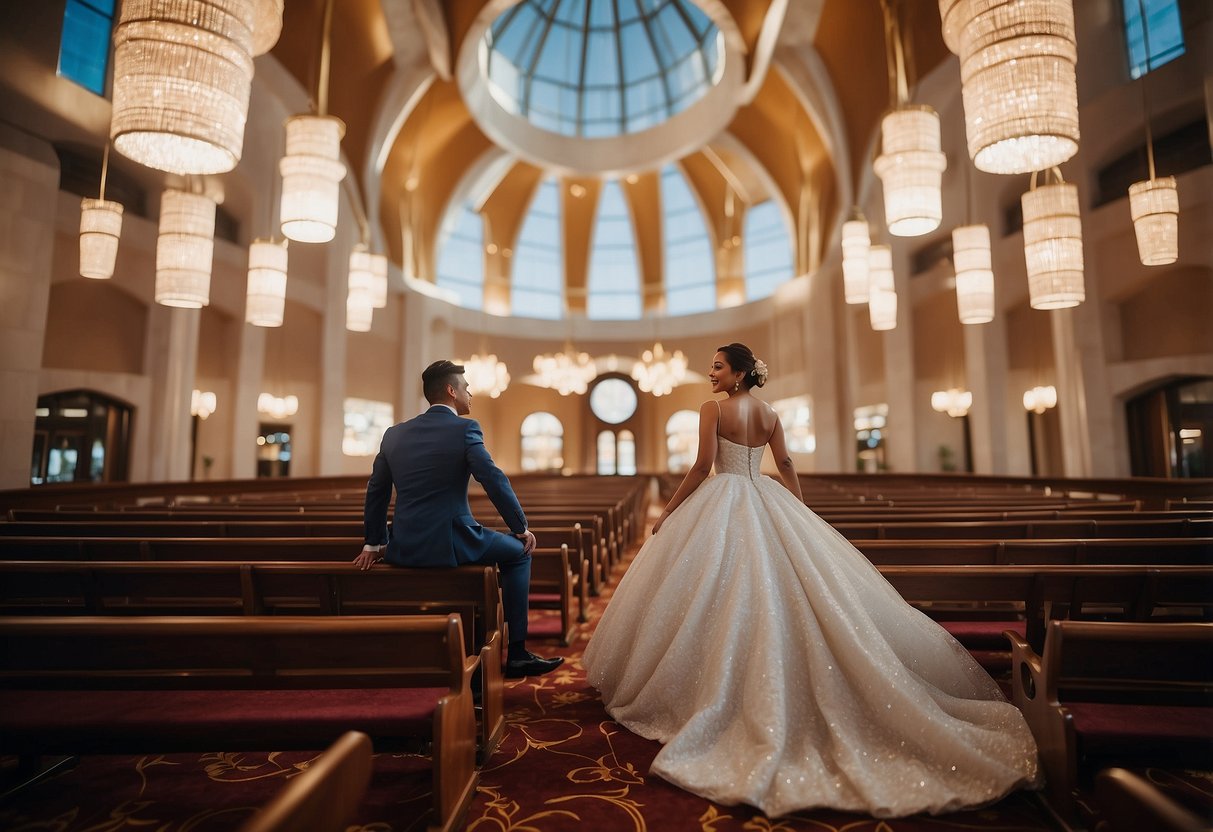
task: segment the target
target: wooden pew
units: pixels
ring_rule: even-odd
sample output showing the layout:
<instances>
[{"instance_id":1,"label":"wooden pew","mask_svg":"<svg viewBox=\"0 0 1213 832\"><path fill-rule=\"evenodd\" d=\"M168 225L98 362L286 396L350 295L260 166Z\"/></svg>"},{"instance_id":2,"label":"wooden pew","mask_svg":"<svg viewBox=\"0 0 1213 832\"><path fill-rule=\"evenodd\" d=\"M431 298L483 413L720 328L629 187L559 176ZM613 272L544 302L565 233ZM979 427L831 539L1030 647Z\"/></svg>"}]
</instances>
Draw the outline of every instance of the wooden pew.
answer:
<instances>
[{"instance_id":1,"label":"wooden pew","mask_svg":"<svg viewBox=\"0 0 1213 832\"><path fill-rule=\"evenodd\" d=\"M238 832L343 832L355 815L369 784L372 767L372 745L369 737L357 731L350 731L343 735L299 775L288 782L275 798L239 828Z\"/></svg>"},{"instance_id":2,"label":"wooden pew","mask_svg":"<svg viewBox=\"0 0 1213 832\"><path fill-rule=\"evenodd\" d=\"M130 562L0 561L0 615L72 615L137 616L160 615L317 615L340 616L443 614L460 614L466 653L481 659L481 749L485 759L493 752L504 733L504 685L502 666L505 637L496 571L492 566L470 566L447 569L408 569L379 564L363 572L346 563Z\"/></svg>"},{"instance_id":3,"label":"wooden pew","mask_svg":"<svg viewBox=\"0 0 1213 832\"><path fill-rule=\"evenodd\" d=\"M920 564L929 565L977 565L1174 564L1213 565L1213 538L1180 538L1173 539L1019 540L998 541L932 540L895 541L891 540L854 540L854 545L873 563L879 566Z\"/></svg>"},{"instance_id":4,"label":"wooden pew","mask_svg":"<svg viewBox=\"0 0 1213 832\"><path fill-rule=\"evenodd\" d=\"M431 830L456 829L476 791L475 729L469 681L479 658L465 658L459 616L312 618L89 617L0 619L0 727L8 752L24 755L324 748L348 729L370 734L381 748L406 747L419 737L432 740L434 796Z\"/></svg>"},{"instance_id":5,"label":"wooden pew","mask_svg":"<svg viewBox=\"0 0 1213 832\"><path fill-rule=\"evenodd\" d=\"M1213 623L1143 623L1052 621L1048 626L1043 653L1039 654L1017 634L1007 633L1012 645L1014 703L1024 714L1039 746L1049 800L1064 817L1076 817L1075 791L1079 784L1107 765L1155 763L1164 766L1191 766L1206 770L1213 762Z\"/></svg>"}]
</instances>

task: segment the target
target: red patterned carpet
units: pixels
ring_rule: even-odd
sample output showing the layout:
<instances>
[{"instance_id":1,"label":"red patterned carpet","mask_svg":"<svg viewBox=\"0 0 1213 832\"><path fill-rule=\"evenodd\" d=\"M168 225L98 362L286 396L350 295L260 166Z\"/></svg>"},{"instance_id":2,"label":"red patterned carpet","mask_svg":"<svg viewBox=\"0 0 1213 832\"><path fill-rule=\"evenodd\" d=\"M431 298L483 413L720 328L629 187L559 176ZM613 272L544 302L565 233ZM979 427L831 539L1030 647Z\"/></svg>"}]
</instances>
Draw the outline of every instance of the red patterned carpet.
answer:
<instances>
[{"instance_id":1,"label":"red patterned carpet","mask_svg":"<svg viewBox=\"0 0 1213 832\"><path fill-rule=\"evenodd\" d=\"M1054 829L1034 795L1018 793L989 808L946 816L880 820L833 811L813 811L771 820L753 808L719 806L647 775L659 744L633 735L607 718L595 690L587 686L579 660L611 593L610 587L591 604L589 618L569 648L537 646L537 652L566 656L565 666L548 676L508 683L506 696L508 726L501 747L484 767L479 792L466 818L468 832L561 832L565 830L598 830L726 832L730 830L844 832L923 832L927 830L992 830L1023 832ZM75 769L32 788L0 807L0 829L65 832L145 830L156 832L208 832L235 827L315 758L314 753L259 753L83 758ZM424 830L430 783L426 758L408 754L378 754L369 792L352 831Z\"/></svg>"}]
</instances>

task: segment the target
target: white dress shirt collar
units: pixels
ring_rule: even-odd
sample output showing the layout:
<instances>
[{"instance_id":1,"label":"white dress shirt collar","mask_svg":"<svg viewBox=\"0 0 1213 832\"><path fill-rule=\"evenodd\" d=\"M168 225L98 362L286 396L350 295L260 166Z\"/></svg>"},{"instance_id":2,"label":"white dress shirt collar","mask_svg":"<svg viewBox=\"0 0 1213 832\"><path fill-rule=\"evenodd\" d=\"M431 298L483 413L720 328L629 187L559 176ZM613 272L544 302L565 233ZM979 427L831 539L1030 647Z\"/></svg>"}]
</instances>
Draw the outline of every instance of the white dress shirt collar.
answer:
<instances>
[{"instance_id":1,"label":"white dress shirt collar","mask_svg":"<svg viewBox=\"0 0 1213 832\"><path fill-rule=\"evenodd\" d=\"M458 413L453 406L443 403L437 403L432 405L428 408L431 410L435 407L441 407L445 408L458 417Z\"/></svg>"}]
</instances>

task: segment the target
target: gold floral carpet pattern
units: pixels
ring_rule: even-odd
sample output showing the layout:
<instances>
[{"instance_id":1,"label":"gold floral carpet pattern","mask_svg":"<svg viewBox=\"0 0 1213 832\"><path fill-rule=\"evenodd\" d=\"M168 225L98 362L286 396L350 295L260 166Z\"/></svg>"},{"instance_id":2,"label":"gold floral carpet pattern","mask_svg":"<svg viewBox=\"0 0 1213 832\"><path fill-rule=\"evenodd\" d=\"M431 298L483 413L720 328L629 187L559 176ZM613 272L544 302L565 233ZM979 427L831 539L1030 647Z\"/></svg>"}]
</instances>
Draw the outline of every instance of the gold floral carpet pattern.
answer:
<instances>
[{"instance_id":1,"label":"gold floral carpet pattern","mask_svg":"<svg viewBox=\"0 0 1213 832\"><path fill-rule=\"evenodd\" d=\"M829 810L813 810L770 819L752 807L719 805L679 789L647 773L660 745L636 736L608 719L596 691L588 686L579 660L612 593L614 583L590 603L588 618L569 647L532 645L537 652L567 657L562 668L545 676L506 683L507 726L500 748L483 767L478 793L465 819L467 832L562 832L570 830L729 832L924 832L928 830L985 830L989 832L1034 832L1054 829L1035 794L1017 793L987 808L938 817L924 816L883 820ZM72 770L42 783L0 806L0 829L34 832L209 832L237 827L287 781L305 769L317 755L309 752L220 753L86 757ZM350 832L380 832L425 830L431 787L427 759L420 754L376 754L371 785ZM556 613L538 610L531 615L538 621Z\"/></svg>"}]
</instances>

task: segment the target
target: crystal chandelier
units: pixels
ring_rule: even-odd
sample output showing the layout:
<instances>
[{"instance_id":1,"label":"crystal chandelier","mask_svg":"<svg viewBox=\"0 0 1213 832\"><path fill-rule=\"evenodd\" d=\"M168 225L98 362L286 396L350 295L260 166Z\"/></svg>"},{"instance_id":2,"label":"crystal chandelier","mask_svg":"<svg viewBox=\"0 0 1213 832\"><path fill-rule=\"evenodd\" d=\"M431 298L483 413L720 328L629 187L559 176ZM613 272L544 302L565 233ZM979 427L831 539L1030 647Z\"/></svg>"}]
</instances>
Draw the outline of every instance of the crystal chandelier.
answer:
<instances>
[{"instance_id":1,"label":"crystal chandelier","mask_svg":"<svg viewBox=\"0 0 1213 832\"><path fill-rule=\"evenodd\" d=\"M1129 189L1130 205L1141 262L1145 266L1165 265L1173 263L1178 259L1178 224L1179 202L1176 180L1173 176L1154 178L1152 174L1150 180L1132 183Z\"/></svg>"},{"instance_id":2,"label":"crystal chandelier","mask_svg":"<svg viewBox=\"0 0 1213 832\"><path fill-rule=\"evenodd\" d=\"M340 160L340 141L345 129L342 120L330 116L296 115L286 121L286 153L279 163L282 180L281 211L281 230L286 237L301 242L328 242L334 238L338 217L339 187L347 170Z\"/></svg>"},{"instance_id":3,"label":"crystal chandelier","mask_svg":"<svg viewBox=\"0 0 1213 832\"><path fill-rule=\"evenodd\" d=\"M640 361L636 362L631 371L631 377L635 380L642 391L658 397L668 394L686 378L688 363L684 354L679 349L667 356L660 342L656 342L651 350L645 350Z\"/></svg>"},{"instance_id":4,"label":"crystal chandelier","mask_svg":"<svg viewBox=\"0 0 1213 832\"><path fill-rule=\"evenodd\" d=\"M850 304L863 304L868 302L868 266L869 250L871 243L868 222L860 215L855 219L845 222L842 229L842 237L844 288L845 303Z\"/></svg>"},{"instance_id":5,"label":"crystal chandelier","mask_svg":"<svg viewBox=\"0 0 1213 832\"><path fill-rule=\"evenodd\" d=\"M588 354L584 352L575 353L570 351L536 356L533 362L533 368L540 386L556 390L562 396L573 394L581 395L587 391L589 382L597 376L597 368Z\"/></svg>"},{"instance_id":6,"label":"crystal chandelier","mask_svg":"<svg viewBox=\"0 0 1213 832\"><path fill-rule=\"evenodd\" d=\"M1072 157L1078 149L1079 131L1076 73L1077 50L1072 0L1020 0L1016 3L985 0L939 0L944 39L950 50L960 56L963 101L970 158L981 171L1004 174L1027 173L1058 165Z\"/></svg>"},{"instance_id":7,"label":"crystal chandelier","mask_svg":"<svg viewBox=\"0 0 1213 832\"><path fill-rule=\"evenodd\" d=\"M374 308L374 283L375 279L372 269L371 256L366 246L362 244L356 244L350 254L349 265L346 327L348 331L365 332L370 331Z\"/></svg>"},{"instance_id":8,"label":"crystal chandelier","mask_svg":"<svg viewBox=\"0 0 1213 832\"><path fill-rule=\"evenodd\" d=\"M455 362L464 366L469 391L474 395L487 395L491 398L498 398L508 387L511 379L506 365L498 359L495 354L473 354L470 359Z\"/></svg>"},{"instance_id":9,"label":"crystal chandelier","mask_svg":"<svg viewBox=\"0 0 1213 832\"><path fill-rule=\"evenodd\" d=\"M1037 386L1023 393L1023 405L1026 410L1042 415L1046 410L1056 406L1057 402L1057 392L1053 385L1047 386Z\"/></svg>"},{"instance_id":10,"label":"crystal chandelier","mask_svg":"<svg viewBox=\"0 0 1213 832\"><path fill-rule=\"evenodd\" d=\"M277 420L284 419L294 415L298 410L299 401L297 397L293 395L278 397L263 392L259 396L257 402L258 412Z\"/></svg>"},{"instance_id":11,"label":"crystal chandelier","mask_svg":"<svg viewBox=\"0 0 1213 832\"><path fill-rule=\"evenodd\" d=\"M1076 306L1085 299L1083 268L1084 264L1082 233L1077 186L1061 181L1060 171L1055 170L1059 183L1036 187L1036 173L1031 179L1031 190L1021 196L1026 266L1029 284L1030 304L1035 309L1058 309Z\"/></svg>"},{"instance_id":12,"label":"crystal chandelier","mask_svg":"<svg viewBox=\"0 0 1213 832\"><path fill-rule=\"evenodd\" d=\"M934 411L946 413L952 417L958 418L967 415L972 403L973 398L971 391L964 391L954 388L950 388L945 391L934 391L931 396L931 405Z\"/></svg>"},{"instance_id":13,"label":"crystal chandelier","mask_svg":"<svg viewBox=\"0 0 1213 832\"><path fill-rule=\"evenodd\" d=\"M982 223L954 228L952 233L956 288L959 319L962 324L980 324L992 321L995 313L994 276L992 270L991 246L988 227Z\"/></svg>"},{"instance_id":14,"label":"crystal chandelier","mask_svg":"<svg viewBox=\"0 0 1213 832\"><path fill-rule=\"evenodd\" d=\"M102 199L83 198L81 202L80 235L80 273L83 277L95 279L107 279L113 277L123 216L123 206L119 203Z\"/></svg>"},{"instance_id":15,"label":"crystal chandelier","mask_svg":"<svg viewBox=\"0 0 1213 832\"><path fill-rule=\"evenodd\" d=\"M254 0L254 15L252 37L252 55L257 56L268 53L277 42L281 33L283 18L284 0Z\"/></svg>"},{"instance_id":16,"label":"crystal chandelier","mask_svg":"<svg viewBox=\"0 0 1213 832\"><path fill-rule=\"evenodd\" d=\"M246 323L264 327L277 327L283 324L288 264L287 243L263 239L257 239L250 245L246 305Z\"/></svg>"},{"instance_id":17,"label":"crystal chandelier","mask_svg":"<svg viewBox=\"0 0 1213 832\"><path fill-rule=\"evenodd\" d=\"M941 151L940 124L938 115L932 108L925 106L904 106L885 115L881 124L883 153L874 161L874 171L883 181L886 222L890 233L896 236L918 236L938 228L942 217L941 196L942 173L946 167L946 157Z\"/></svg>"},{"instance_id":18,"label":"crystal chandelier","mask_svg":"<svg viewBox=\"0 0 1213 832\"><path fill-rule=\"evenodd\" d=\"M156 260L155 301L166 306L189 308L199 308L209 304L209 289L213 256L216 203L207 196L169 189L162 194Z\"/></svg>"},{"instance_id":19,"label":"crystal chandelier","mask_svg":"<svg viewBox=\"0 0 1213 832\"><path fill-rule=\"evenodd\" d=\"M205 4L183 0L124 0L114 35L113 105L110 135L116 149L132 160L156 169L179 174L213 174L233 170L241 156L253 70L254 5L248 0L209 0Z\"/></svg>"},{"instance_id":20,"label":"crystal chandelier","mask_svg":"<svg viewBox=\"0 0 1213 832\"><path fill-rule=\"evenodd\" d=\"M897 305L891 250L889 245L874 245L870 247L869 264L869 309L870 323L873 330L880 331L892 330L896 327Z\"/></svg>"}]
</instances>

